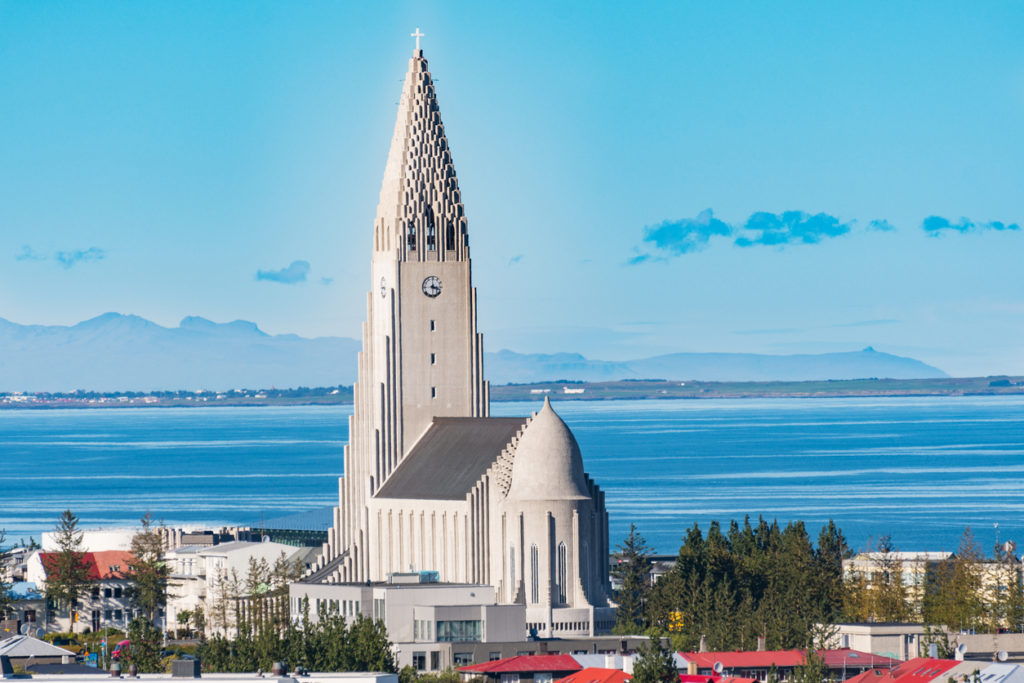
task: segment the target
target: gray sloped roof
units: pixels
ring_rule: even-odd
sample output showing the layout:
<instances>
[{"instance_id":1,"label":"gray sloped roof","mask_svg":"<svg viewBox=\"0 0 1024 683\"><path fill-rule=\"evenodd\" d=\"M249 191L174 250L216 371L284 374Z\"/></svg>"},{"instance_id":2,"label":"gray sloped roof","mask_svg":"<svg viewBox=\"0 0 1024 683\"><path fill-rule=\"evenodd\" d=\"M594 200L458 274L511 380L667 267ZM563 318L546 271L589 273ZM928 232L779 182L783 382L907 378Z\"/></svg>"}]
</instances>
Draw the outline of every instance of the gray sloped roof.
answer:
<instances>
[{"instance_id":1,"label":"gray sloped roof","mask_svg":"<svg viewBox=\"0 0 1024 683\"><path fill-rule=\"evenodd\" d=\"M50 657L68 655L74 656L73 652L53 645L49 643L29 636L19 635L0 642L0 653L14 658L20 658L33 656L38 657Z\"/></svg>"},{"instance_id":2,"label":"gray sloped roof","mask_svg":"<svg viewBox=\"0 0 1024 683\"><path fill-rule=\"evenodd\" d=\"M504 417L500 418L436 418L408 455L375 494L375 498L446 500L462 500L525 423L528 418Z\"/></svg>"}]
</instances>

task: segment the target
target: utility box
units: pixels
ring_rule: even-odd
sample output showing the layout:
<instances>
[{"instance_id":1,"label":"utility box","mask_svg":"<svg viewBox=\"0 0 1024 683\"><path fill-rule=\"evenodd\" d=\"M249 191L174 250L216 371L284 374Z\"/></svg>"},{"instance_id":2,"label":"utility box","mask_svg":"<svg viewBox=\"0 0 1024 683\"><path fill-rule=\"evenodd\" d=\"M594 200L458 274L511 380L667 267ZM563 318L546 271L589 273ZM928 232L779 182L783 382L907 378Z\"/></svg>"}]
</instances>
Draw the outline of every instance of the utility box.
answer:
<instances>
[{"instance_id":1,"label":"utility box","mask_svg":"<svg viewBox=\"0 0 1024 683\"><path fill-rule=\"evenodd\" d=\"M171 667L171 673L173 678L200 678L201 674L201 661L192 659L172 660Z\"/></svg>"}]
</instances>

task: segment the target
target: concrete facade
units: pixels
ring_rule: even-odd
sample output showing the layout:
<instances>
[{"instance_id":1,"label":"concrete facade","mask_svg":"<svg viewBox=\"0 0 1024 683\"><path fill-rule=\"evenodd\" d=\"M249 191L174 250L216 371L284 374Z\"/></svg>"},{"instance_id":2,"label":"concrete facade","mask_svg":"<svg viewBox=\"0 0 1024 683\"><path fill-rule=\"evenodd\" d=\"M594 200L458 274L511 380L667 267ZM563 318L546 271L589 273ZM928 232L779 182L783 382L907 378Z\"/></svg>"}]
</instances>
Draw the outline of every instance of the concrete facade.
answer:
<instances>
[{"instance_id":1,"label":"concrete facade","mask_svg":"<svg viewBox=\"0 0 1024 683\"><path fill-rule=\"evenodd\" d=\"M467 220L427 61L418 48L409 61L374 224L371 282L354 401L334 523L311 581L330 584L384 581L395 572L436 571L442 583L464 583L494 586L494 603L522 605L527 610L524 632L546 637L593 634L609 630L615 621L608 582L608 525L603 493L585 473L576 439L547 401L535 415L521 418L489 418L489 390L484 378L482 336L476 331L477 295L472 283Z\"/></svg>"},{"instance_id":2,"label":"concrete facade","mask_svg":"<svg viewBox=\"0 0 1024 683\"><path fill-rule=\"evenodd\" d=\"M483 643L521 639L524 632L525 610L522 605L497 605L493 587L485 585L424 583L319 584L314 583L297 583L290 586L290 611L299 621L308 617L312 622L318 621L322 612L337 614L349 619L362 615L383 621L394 647L399 667L411 665L420 670L438 671L454 665L450 646L455 643Z\"/></svg>"}]
</instances>

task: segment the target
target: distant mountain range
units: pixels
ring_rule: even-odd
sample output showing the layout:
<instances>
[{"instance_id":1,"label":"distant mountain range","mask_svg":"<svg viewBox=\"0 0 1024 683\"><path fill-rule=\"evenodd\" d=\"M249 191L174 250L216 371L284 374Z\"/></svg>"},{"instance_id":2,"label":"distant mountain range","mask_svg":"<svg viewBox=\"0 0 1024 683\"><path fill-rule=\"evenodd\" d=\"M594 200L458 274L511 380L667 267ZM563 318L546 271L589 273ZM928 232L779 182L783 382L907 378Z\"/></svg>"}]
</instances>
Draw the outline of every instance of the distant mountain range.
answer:
<instances>
[{"instance_id":1,"label":"distant mountain range","mask_svg":"<svg viewBox=\"0 0 1024 683\"><path fill-rule=\"evenodd\" d=\"M296 335L268 335L251 322L215 323L200 317L186 317L175 329L161 326L138 316L108 313L72 326L19 325L0 318L0 391L92 391L253 388L349 385L355 381L358 340L340 337L303 338ZM874 377L908 379L946 377L945 372L916 360L875 351L870 348L855 352L795 355L769 355L718 353L679 353L627 361L591 360L577 353L521 354L506 350L485 355L485 375L495 384L562 380L595 381L646 379L745 381L847 379Z\"/></svg>"}]
</instances>

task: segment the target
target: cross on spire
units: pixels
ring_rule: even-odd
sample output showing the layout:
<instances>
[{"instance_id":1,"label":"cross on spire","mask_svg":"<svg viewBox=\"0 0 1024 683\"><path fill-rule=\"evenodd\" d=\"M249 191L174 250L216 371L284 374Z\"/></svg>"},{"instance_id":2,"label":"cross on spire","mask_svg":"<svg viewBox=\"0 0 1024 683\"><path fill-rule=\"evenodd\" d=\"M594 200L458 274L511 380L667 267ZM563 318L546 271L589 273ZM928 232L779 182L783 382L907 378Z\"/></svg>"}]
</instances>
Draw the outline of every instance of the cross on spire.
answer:
<instances>
[{"instance_id":1,"label":"cross on spire","mask_svg":"<svg viewBox=\"0 0 1024 683\"><path fill-rule=\"evenodd\" d=\"M420 50L420 38L426 35L421 33L419 27L417 27L414 33L410 34L410 36L416 38L416 50Z\"/></svg>"}]
</instances>

